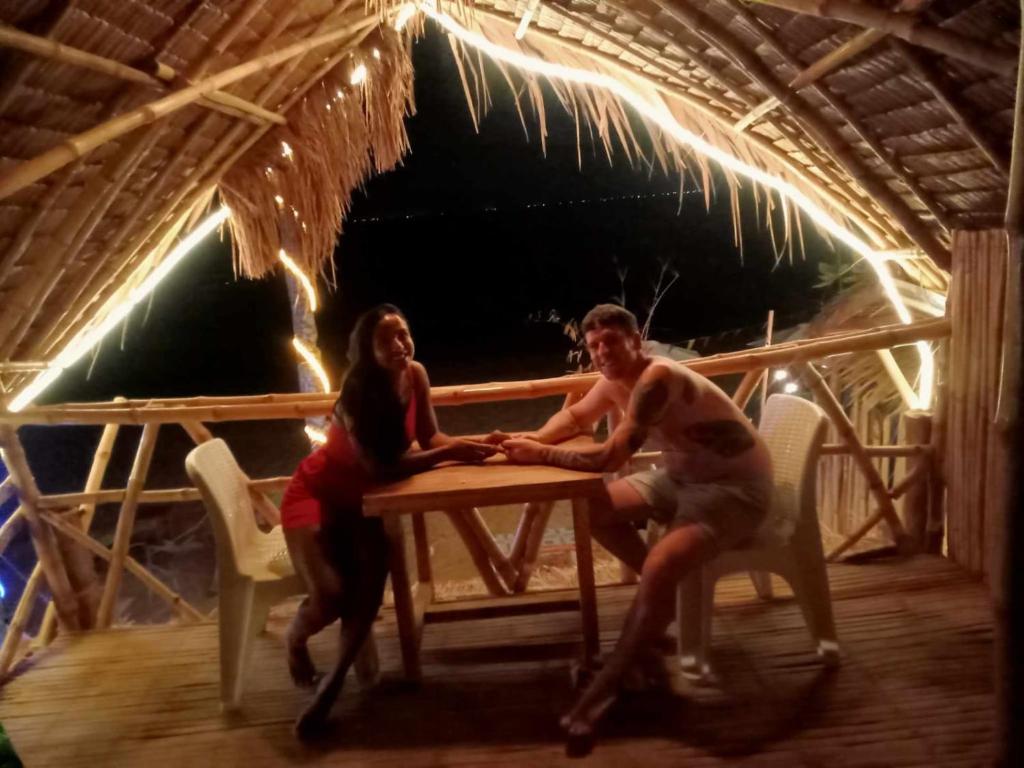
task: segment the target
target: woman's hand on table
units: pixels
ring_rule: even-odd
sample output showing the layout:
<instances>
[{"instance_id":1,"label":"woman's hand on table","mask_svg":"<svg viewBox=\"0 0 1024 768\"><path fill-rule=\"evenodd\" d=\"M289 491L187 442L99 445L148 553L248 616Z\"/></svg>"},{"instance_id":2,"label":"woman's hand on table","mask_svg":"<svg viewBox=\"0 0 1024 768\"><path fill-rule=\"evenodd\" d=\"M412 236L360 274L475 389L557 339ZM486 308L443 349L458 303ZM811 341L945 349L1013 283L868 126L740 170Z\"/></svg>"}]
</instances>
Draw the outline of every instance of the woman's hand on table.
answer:
<instances>
[{"instance_id":1,"label":"woman's hand on table","mask_svg":"<svg viewBox=\"0 0 1024 768\"><path fill-rule=\"evenodd\" d=\"M446 447L446 459L448 460L471 463L483 461L487 458L499 452L498 446L487 442L462 438L454 438Z\"/></svg>"}]
</instances>

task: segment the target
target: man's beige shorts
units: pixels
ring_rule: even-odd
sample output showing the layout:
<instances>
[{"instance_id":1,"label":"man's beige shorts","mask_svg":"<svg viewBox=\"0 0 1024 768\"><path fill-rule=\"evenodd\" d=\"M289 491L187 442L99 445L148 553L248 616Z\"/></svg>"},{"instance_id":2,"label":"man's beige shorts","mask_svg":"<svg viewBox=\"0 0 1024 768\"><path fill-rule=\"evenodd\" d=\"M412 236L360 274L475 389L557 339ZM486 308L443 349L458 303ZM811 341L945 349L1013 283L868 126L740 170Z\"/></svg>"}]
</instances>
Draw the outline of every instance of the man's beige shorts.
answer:
<instances>
[{"instance_id":1,"label":"man's beige shorts","mask_svg":"<svg viewBox=\"0 0 1024 768\"><path fill-rule=\"evenodd\" d=\"M652 517L659 522L674 528L689 524L701 526L709 535L720 551L740 546L752 538L768 513L773 495L773 486L770 480L744 481L722 481L711 483L680 483L671 478L665 469L656 469L625 476L626 480L653 510Z\"/></svg>"}]
</instances>

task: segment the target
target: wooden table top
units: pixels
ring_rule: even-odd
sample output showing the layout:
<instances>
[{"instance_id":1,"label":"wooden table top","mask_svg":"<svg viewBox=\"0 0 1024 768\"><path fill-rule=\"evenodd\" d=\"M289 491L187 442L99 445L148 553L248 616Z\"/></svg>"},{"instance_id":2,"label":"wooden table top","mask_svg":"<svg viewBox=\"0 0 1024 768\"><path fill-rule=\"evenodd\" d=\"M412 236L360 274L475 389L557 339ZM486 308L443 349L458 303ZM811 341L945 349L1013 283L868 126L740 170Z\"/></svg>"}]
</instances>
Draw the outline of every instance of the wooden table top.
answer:
<instances>
[{"instance_id":1,"label":"wooden table top","mask_svg":"<svg viewBox=\"0 0 1024 768\"><path fill-rule=\"evenodd\" d=\"M588 497L601 492L604 482L601 473L582 472L541 465L519 465L509 463L504 455L499 454L480 464L456 464L446 465L390 483L377 486L363 494L363 513L368 516L378 516L384 512L413 512Z\"/></svg>"}]
</instances>

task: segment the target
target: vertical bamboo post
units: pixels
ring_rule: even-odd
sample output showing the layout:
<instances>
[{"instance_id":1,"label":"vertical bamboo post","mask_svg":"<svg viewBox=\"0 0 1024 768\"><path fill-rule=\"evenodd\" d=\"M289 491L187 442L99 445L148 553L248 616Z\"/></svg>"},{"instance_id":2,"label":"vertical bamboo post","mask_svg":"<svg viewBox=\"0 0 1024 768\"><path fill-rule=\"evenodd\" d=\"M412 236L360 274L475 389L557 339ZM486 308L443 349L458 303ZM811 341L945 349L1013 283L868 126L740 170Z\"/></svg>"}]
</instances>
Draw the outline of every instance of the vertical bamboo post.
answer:
<instances>
[{"instance_id":1,"label":"vertical bamboo post","mask_svg":"<svg viewBox=\"0 0 1024 768\"><path fill-rule=\"evenodd\" d=\"M926 551L929 517L929 500L930 482L923 481L912 484L903 499L904 520L914 551L920 552ZM904 419L906 433L905 440L908 444L921 445L930 443L932 427L932 415L926 412L910 411L905 414ZM906 475L928 471L931 460L929 455L909 456L906 461Z\"/></svg>"},{"instance_id":2,"label":"vertical bamboo post","mask_svg":"<svg viewBox=\"0 0 1024 768\"><path fill-rule=\"evenodd\" d=\"M108 424L104 428L97 446L84 489L86 493L99 491L112 454L112 448L120 428L120 424ZM56 616L52 600L47 608L39 634L39 640L44 646L52 642L56 632ZM88 534L97 504L87 503L79 506L79 528ZM79 616L87 615L90 626L94 621L98 606L90 602L85 605L81 604L85 595L79 595ZM124 401L121 396L114 401Z\"/></svg>"},{"instance_id":3,"label":"vertical bamboo post","mask_svg":"<svg viewBox=\"0 0 1024 768\"><path fill-rule=\"evenodd\" d=\"M745 408L753 394L756 390L759 383L766 380L766 373L767 369L753 369L746 373L737 388L732 398L734 403L742 410Z\"/></svg>"},{"instance_id":4,"label":"vertical bamboo post","mask_svg":"<svg viewBox=\"0 0 1024 768\"><path fill-rule=\"evenodd\" d=\"M771 369L766 367L761 383L761 397L759 414L763 413L768 395L768 388L770 384ZM765 342L765 347L770 347L772 343L774 327L774 309L768 311Z\"/></svg>"},{"instance_id":5,"label":"vertical bamboo post","mask_svg":"<svg viewBox=\"0 0 1024 768\"><path fill-rule=\"evenodd\" d=\"M96 627L101 628L109 627L112 621L116 599L128 552L137 509L139 496L143 489L154 449L160 425L151 423L144 426L135 459L127 485L125 498L120 511L113 544L111 548L112 556L97 616Z\"/></svg>"},{"instance_id":6,"label":"vertical bamboo post","mask_svg":"<svg viewBox=\"0 0 1024 768\"><path fill-rule=\"evenodd\" d=\"M864 450L853 425L820 374L810 364L800 363L795 366L800 374L836 427L842 439L848 445L852 457L860 469L877 504L882 518L887 522L892 536L898 547L902 549L906 546L906 536L886 486L871 459Z\"/></svg>"},{"instance_id":7,"label":"vertical bamboo post","mask_svg":"<svg viewBox=\"0 0 1024 768\"><path fill-rule=\"evenodd\" d=\"M37 507L40 493L30 469L22 446L14 428L9 425L0 425L0 448L2 448L3 460L18 491L25 520L28 525L38 560L38 567L42 570L52 595L61 625L72 630L79 629L77 606L67 573L55 541L53 532L39 518Z\"/></svg>"}]
</instances>

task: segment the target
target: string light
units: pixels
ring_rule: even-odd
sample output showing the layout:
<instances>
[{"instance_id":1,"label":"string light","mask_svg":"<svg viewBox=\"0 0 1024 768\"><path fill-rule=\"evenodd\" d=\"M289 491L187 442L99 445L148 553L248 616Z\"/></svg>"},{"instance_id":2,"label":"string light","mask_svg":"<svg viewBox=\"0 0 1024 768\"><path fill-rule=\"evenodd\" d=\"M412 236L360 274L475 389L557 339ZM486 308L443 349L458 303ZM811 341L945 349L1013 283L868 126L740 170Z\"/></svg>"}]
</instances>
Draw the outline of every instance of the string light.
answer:
<instances>
[{"instance_id":1,"label":"string light","mask_svg":"<svg viewBox=\"0 0 1024 768\"><path fill-rule=\"evenodd\" d=\"M842 225L830 214L794 185L765 171L744 162L683 127L670 112L666 103L649 101L619 79L601 73L547 61L494 43L483 36L464 27L446 13L439 11L435 2L420 2L420 10L462 42L483 52L494 59L546 77L605 89L629 105L638 113L660 127L664 132L680 143L716 162L725 169L741 175L777 193L800 208L813 221L870 263L876 274L883 290L902 323L909 324L913 320L885 264L885 259L867 243ZM920 360L917 399L917 408L927 409L931 402L934 384L934 358L930 345L922 340L915 343Z\"/></svg>"},{"instance_id":2,"label":"string light","mask_svg":"<svg viewBox=\"0 0 1024 768\"><path fill-rule=\"evenodd\" d=\"M307 297L307 302L311 312L316 312L318 307L318 301L316 292L314 286L311 281L284 249L280 249L278 255L279 260L283 263L286 268L302 285Z\"/></svg>"},{"instance_id":3,"label":"string light","mask_svg":"<svg viewBox=\"0 0 1024 768\"><path fill-rule=\"evenodd\" d=\"M363 83L367 76L367 69L364 63L359 63L353 70L350 76L350 84L354 86Z\"/></svg>"},{"instance_id":4,"label":"string light","mask_svg":"<svg viewBox=\"0 0 1024 768\"><path fill-rule=\"evenodd\" d=\"M783 369L779 369L774 371L773 376L774 381L778 382L786 380L789 376L788 371Z\"/></svg>"},{"instance_id":5,"label":"string light","mask_svg":"<svg viewBox=\"0 0 1024 768\"><path fill-rule=\"evenodd\" d=\"M294 157L294 151L288 142L282 140L281 145L281 152L283 157L290 160Z\"/></svg>"},{"instance_id":6,"label":"string light","mask_svg":"<svg viewBox=\"0 0 1024 768\"><path fill-rule=\"evenodd\" d=\"M375 47L372 50L372 55L374 59L379 60L381 59L381 55L379 49Z\"/></svg>"},{"instance_id":7,"label":"string light","mask_svg":"<svg viewBox=\"0 0 1024 768\"><path fill-rule=\"evenodd\" d=\"M284 203L284 198L279 194L278 194L274 196L274 199L276 203L279 207L282 207Z\"/></svg>"},{"instance_id":8,"label":"string light","mask_svg":"<svg viewBox=\"0 0 1024 768\"><path fill-rule=\"evenodd\" d=\"M414 3L409 3L402 5L394 22L394 29L397 31L401 31L417 12L417 9Z\"/></svg>"},{"instance_id":9,"label":"string light","mask_svg":"<svg viewBox=\"0 0 1024 768\"><path fill-rule=\"evenodd\" d=\"M42 393L64 370L73 365L92 349L116 326L128 315L132 308L148 296L173 268L201 242L230 216L230 208L223 206L207 218L179 242L145 278L122 300L112 308L98 325L85 329L75 336L56 357L47 369L42 372L13 399L7 409L12 412L20 411Z\"/></svg>"},{"instance_id":10,"label":"string light","mask_svg":"<svg viewBox=\"0 0 1024 768\"><path fill-rule=\"evenodd\" d=\"M296 337L292 340L293 346L305 362L313 371L320 381L323 392L331 392L329 380L325 371L317 358L301 340Z\"/></svg>"},{"instance_id":11,"label":"string light","mask_svg":"<svg viewBox=\"0 0 1024 768\"><path fill-rule=\"evenodd\" d=\"M798 385L794 382L789 382L784 385L784 392L787 394L795 394L799 389Z\"/></svg>"}]
</instances>

